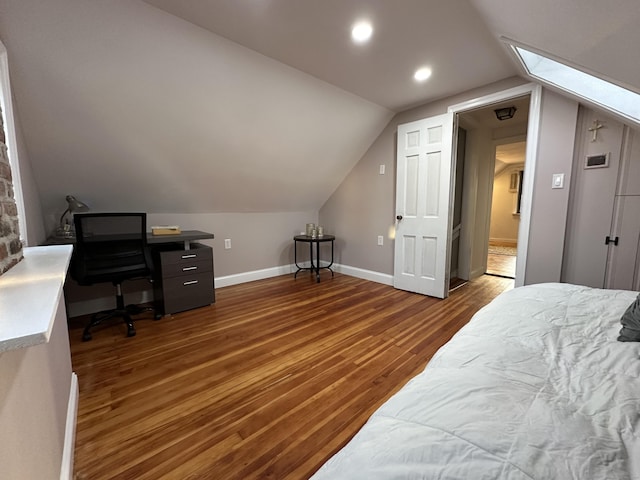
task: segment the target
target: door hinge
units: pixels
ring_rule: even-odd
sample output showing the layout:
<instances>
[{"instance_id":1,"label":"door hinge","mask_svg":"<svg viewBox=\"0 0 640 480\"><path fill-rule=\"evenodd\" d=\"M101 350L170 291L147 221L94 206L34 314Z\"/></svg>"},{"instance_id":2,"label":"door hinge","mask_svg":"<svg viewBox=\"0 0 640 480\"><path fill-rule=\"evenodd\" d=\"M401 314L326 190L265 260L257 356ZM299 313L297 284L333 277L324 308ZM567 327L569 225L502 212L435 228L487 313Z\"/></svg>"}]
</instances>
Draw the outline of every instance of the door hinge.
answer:
<instances>
[{"instance_id":1,"label":"door hinge","mask_svg":"<svg viewBox=\"0 0 640 480\"><path fill-rule=\"evenodd\" d=\"M612 239L610 236L607 236L605 240L605 245L609 245L613 243L614 246L617 246L619 242L619 237L616 237Z\"/></svg>"}]
</instances>

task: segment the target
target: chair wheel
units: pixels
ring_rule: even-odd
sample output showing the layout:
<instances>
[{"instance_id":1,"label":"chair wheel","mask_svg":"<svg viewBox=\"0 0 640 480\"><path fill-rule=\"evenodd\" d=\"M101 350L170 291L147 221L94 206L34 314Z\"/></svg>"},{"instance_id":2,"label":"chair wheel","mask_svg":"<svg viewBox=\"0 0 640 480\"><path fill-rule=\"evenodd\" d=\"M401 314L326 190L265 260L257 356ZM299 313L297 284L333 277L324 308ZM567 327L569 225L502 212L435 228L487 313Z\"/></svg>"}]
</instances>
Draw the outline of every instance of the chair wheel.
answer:
<instances>
[{"instance_id":1,"label":"chair wheel","mask_svg":"<svg viewBox=\"0 0 640 480\"><path fill-rule=\"evenodd\" d=\"M143 312L144 310L143 308L138 305L134 304L130 304L125 307L126 312L130 315L137 315Z\"/></svg>"},{"instance_id":2,"label":"chair wheel","mask_svg":"<svg viewBox=\"0 0 640 480\"><path fill-rule=\"evenodd\" d=\"M132 337L136 335L136 331L134 327L130 326L127 331L127 337Z\"/></svg>"},{"instance_id":3,"label":"chair wheel","mask_svg":"<svg viewBox=\"0 0 640 480\"><path fill-rule=\"evenodd\" d=\"M90 333L86 332L84 332L82 336L82 340L83 342L90 341L92 339L92 335Z\"/></svg>"}]
</instances>

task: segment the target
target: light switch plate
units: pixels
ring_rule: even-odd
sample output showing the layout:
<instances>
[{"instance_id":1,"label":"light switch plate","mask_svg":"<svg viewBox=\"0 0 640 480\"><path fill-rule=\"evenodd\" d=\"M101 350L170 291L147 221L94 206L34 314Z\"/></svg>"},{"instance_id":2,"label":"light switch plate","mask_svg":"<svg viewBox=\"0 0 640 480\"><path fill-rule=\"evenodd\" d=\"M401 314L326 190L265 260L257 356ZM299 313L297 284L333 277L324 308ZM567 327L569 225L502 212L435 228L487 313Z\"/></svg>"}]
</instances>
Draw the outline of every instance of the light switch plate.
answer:
<instances>
[{"instance_id":1,"label":"light switch plate","mask_svg":"<svg viewBox=\"0 0 640 480\"><path fill-rule=\"evenodd\" d=\"M553 174L552 177L552 189L560 189L564 188L564 174Z\"/></svg>"}]
</instances>

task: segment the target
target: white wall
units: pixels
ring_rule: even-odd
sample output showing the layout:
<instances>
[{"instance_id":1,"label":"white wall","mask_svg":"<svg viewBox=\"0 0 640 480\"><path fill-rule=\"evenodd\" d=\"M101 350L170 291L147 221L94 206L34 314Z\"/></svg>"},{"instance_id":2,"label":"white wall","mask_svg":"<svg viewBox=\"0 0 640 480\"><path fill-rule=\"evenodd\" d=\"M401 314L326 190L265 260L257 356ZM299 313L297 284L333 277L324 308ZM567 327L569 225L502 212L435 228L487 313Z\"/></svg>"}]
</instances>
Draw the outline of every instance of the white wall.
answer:
<instances>
[{"instance_id":1,"label":"white wall","mask_svg":"<svg viewBox=\"0 0 640 480\"><path fill-rule=\"evenodd\" d=\"M510 243L517 244L520 215L514 215L516 208L518 192L514 192L510 191L511 174L516 173L524 168L524 164L518 165L511 165L497 174L494 179L492 198L490 235L490 241Z\"/></svg>"}]
</instances>

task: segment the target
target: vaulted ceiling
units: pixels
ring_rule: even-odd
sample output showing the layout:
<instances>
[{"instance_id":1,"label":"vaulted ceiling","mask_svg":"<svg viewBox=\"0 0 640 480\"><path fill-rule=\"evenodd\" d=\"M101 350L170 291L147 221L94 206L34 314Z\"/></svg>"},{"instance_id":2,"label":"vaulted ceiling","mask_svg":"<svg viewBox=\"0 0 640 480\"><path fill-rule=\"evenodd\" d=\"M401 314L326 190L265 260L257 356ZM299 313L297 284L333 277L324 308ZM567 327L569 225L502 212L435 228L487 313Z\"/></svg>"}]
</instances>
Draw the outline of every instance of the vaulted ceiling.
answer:
<instances>
[{"instance_id":1,"label":"vaulted ceiling","mask_svg":"<svg viewBox=\"0 0 640 480\"><path fill-rule=\"evenodd\" d=\"M115 0L111 1L61 0L0 0L0 38L7 48L16 112L46 215L61 211L64 195L72 193L98 209L134 209L165 213L306 211L319 209L365 152L395 112L522 73L500 38L506 37L567 60L640 92L640 64L635 46L640 44L640 8L635 0L537 0L233 0ZM349 37L352 23L365 17L375 26L371 42L354 46ZM419 85L412 77L415 68L427 64L434 72L429 80Z\"/></svg>"},{"instance_id":2,"label":"vaulted ceiling","mask_svg":"<svg viewBox=\"0 0 640 480\"><path fill-rule=\"evenodd\" d=\"M508 77L516 73L514 66L501 50L497 41L467 1L409 0L300 0L235 0L181 0L145 0L146 2L199 26L391 110L398 111ZM374 28L371 41L363 45L354 44L350 39L351 25L360 20L370 21ZM420 84L413 81L414 70L423 65L430 66L434 72L428 82Z\"/></svg>"}]
</instances>

